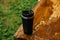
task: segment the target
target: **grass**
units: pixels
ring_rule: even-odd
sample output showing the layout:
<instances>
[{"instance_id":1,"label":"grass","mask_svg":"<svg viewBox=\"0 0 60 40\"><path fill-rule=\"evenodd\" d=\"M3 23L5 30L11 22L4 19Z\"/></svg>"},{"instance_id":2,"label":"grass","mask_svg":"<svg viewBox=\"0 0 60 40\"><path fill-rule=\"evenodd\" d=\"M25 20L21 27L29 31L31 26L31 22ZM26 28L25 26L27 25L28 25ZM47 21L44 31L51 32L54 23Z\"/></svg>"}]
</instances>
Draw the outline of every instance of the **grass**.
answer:
<instances>
[{"instance_id":1,"label":"grass","mask_svg":"<svg viewBox=\"0 0 60 40\"><path fill-rule=\"evenodd\" d=\"M14 35L13 37L14 33L15 33L22 22L21 17L22 10L32 9L34 6L35 4L36 6L37 0L29 0L31 1L27 0L0 0L0 40L14 40Z\"/></svg>"}]
</instances>

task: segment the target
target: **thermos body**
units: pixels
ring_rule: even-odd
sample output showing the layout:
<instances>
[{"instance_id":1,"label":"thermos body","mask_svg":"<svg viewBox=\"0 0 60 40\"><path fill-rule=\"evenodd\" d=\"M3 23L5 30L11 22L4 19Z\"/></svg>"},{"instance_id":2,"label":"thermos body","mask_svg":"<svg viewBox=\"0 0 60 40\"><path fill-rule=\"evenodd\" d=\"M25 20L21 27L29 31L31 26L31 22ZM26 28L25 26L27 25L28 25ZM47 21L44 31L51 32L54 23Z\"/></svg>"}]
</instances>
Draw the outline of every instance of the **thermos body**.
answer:
<instances>
[{"instance_id":1,"label":"thermos body","mask_svg":"<svg viewBox=\"0 0 60 40\"><path fill-rule=\"evenodd\" d=\"M23 29L25 34L32 34L33 30L33 24L34 14L32 10L27 10L29 11L23 11L22 17Z\"/></svg>"}]
</instances>

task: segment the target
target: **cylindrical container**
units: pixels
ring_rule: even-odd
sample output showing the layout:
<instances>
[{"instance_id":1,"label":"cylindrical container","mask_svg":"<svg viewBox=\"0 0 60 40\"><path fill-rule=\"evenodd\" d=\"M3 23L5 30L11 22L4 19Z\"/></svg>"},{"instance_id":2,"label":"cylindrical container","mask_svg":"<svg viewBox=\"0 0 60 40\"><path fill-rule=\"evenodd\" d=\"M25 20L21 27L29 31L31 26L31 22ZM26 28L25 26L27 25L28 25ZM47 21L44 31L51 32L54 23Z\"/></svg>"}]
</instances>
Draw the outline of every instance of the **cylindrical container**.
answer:
<instances>
[{"instance_id":1,"label":"cylindrical container","mask_svg":"<svg viewBox=\"0 0 60 40\"><path fill-rule=\"evenodd\" d=\"M33 24L34 14L32 10L24 10L26 11L22 11L22 15L20 16L22 16L22 20L24 33L29 35L32 34L33 30Z\"/></svg>"}]
</instances>

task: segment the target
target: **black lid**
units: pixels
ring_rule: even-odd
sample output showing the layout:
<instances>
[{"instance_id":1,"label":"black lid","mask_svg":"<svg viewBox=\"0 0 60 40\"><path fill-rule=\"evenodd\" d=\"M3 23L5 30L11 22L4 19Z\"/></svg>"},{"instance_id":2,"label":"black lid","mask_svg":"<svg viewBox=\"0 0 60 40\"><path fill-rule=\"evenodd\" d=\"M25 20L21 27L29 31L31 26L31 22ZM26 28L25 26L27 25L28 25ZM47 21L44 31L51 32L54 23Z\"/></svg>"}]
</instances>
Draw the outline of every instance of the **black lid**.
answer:
<instances>
[{"instance_id":1,"label":"black lid","mask_svg":"<svg viewBox=\"0 0 60 40\"><path fill-rule=\"evenodd\" d=\"M24 10L23 12L22 10L22 15L25 17L32 17L34 14L32 10Z\"/></svg>"}]
</instances>

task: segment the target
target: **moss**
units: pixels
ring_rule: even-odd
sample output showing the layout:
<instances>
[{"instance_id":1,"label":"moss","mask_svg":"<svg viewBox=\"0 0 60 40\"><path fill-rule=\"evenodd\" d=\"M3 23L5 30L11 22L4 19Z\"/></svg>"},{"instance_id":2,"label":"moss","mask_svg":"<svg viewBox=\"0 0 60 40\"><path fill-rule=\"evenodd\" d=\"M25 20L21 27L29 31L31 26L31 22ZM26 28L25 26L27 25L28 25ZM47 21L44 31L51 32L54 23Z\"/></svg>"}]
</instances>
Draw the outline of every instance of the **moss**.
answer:
<instances>
[{"instance_id":1,"label":"moss","mask_svg":"<svg viewBox=\"0 0 60 40\"><path fill-rule=\"evenodd\" d=\"M2 0L4 1L1 0L0 3L0 40L13 40L14 39L14 35L13 37L14 33L15 33L22 22L21 17L22 10L31 9L32 9L37 2L37 0L29 0L31 1L27 0L4 0L6 1Z\"/></svg>"}]
</instances>

